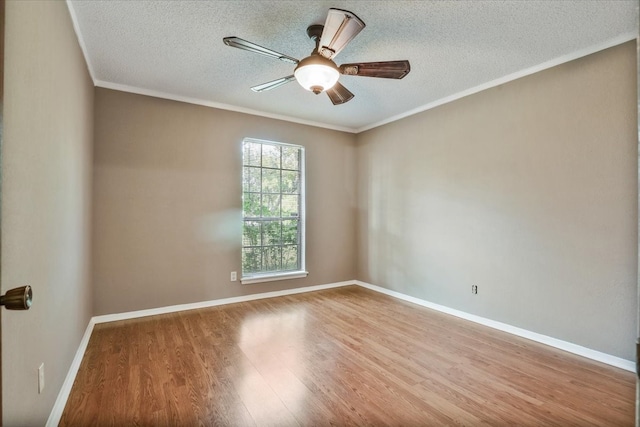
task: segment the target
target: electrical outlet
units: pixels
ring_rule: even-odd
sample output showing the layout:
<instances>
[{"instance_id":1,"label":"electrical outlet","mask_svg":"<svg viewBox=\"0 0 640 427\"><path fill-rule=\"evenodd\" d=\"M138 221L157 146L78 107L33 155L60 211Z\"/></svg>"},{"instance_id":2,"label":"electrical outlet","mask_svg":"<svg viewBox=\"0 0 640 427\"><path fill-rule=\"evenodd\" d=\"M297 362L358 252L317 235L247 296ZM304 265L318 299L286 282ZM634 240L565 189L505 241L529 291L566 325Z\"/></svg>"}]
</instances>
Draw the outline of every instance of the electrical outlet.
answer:
<instances>
[{"instance_id":1,"label":"electrical outlet","mask_svg":"<svg viewBox=\"0 0 640 427\"><path fill-rule=\"evenodd\" d=\"M230 281L234 282L237 281L237 273L238 272L235 271L231 272L230 277Z\"/></svg>"},{"instance_id":2,"label":"electrical outlet","mask_svg":"<svg viewBox=\"0 0 640 427\"><path fill-rule=\"evenodd\" d=\"M42 362L38 369L38 393L41 394L44 389L45 385L45 383L44 362L43 364Z\"/></svg>"},{"instance_id":3,"label":"electrical outlet","mask_svg":"<svg viewBox=\"0 0 640 427\"><path fill-rule=\"evenodd\" d=\"M472 294L476 294L478 293L478 289L477 285L472 285Z\"/></svg>"}]
</instances>

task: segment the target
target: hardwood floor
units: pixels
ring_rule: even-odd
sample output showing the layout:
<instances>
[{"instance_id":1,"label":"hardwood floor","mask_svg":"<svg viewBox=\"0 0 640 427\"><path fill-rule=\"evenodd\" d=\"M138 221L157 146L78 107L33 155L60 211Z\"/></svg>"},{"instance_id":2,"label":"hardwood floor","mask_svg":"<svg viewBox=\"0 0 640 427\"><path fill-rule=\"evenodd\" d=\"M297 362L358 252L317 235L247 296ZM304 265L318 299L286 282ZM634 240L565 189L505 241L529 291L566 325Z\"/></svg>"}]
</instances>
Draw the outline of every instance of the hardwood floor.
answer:
<instances>
[{"instance_id":1,"label":"hardwood floor","mask_svg":"<svg viewBox=\"0 0 640 427\"><path fill-rule=\"evenodd\" d=\"M252 426L327 425L491 425L548 426L593 425L630 426L634 424L635 374L354 286L335 289L96 325L59 425L66 426L107 425L189 426L194 425Z\"/></svg>"}]
</instances>

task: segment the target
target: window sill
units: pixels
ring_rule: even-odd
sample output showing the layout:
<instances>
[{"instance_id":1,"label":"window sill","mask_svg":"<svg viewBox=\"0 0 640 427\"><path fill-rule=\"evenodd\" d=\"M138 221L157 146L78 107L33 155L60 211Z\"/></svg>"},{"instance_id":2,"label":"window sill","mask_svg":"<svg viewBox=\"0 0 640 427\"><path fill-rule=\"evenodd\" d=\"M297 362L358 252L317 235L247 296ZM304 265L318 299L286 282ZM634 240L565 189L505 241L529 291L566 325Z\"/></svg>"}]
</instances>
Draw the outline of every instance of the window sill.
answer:
<instances>
[{"instance_id":1,"label":"window sill","mask_svg":"<svg viewBox=\"0 0 640 427\"><path fill-rule=\"evenodd\" d=\"M284 280L292 279L303 278L307 277L308 273L307 271L292 271L294 272L278 273L265 275L255 276L251 276L245 277L241 279L241 284L252 284L266 282Z\"/></svg>"}]
</instances>

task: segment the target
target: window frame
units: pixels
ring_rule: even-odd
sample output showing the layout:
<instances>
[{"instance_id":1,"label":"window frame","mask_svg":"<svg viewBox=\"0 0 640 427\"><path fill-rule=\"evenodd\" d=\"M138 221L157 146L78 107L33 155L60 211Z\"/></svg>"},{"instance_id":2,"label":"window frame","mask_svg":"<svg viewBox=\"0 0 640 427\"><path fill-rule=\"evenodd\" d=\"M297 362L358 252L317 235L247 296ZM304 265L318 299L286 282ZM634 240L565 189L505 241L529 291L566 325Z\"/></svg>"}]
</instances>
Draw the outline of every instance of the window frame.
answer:
<instances>
[{"instance_id":1,"label":"window frame","mask_svg":"<svg viewBox=\"0 0 640 427\"><path fill-rule=\"evenodd\" d=\"M241 284L250 284L307 277L308 273L306 269L306 209L306 154L305 147L300 145L267 140L249 137L245 137L242 141L241 148L242 167L241 180L242 202L242 222L241 245L241 276L240 280ZM244 271L244 266L242 261L244 249L244 230L246 218L244 210L245 190L244 186L245 170L245 158L244 159L245 145L248 143L256 143L262 146L269 145L283 147L293 147L300 150L299 167L299 201L298 224L298 253L300 262L299 269L293 270L283 270L268 272L262 272L247 274ZM288 170L282 168L283 164L280 164L279 171ZM261 163L260 167L261 173L265 168ZM281 222L283 219L282 210L279 217ZM260 194L263 194L261 187Z\"/></svg>"}]
</instances>

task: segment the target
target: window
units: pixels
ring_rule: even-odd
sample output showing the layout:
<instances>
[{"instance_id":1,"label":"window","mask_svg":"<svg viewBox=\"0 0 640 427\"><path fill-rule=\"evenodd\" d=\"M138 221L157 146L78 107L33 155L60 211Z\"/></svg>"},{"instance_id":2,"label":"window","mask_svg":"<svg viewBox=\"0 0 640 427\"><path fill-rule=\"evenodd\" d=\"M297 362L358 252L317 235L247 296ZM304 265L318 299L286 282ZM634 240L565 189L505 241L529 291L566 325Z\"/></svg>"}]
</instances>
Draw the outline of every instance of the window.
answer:
<instances>
[{"instance_id":1,"label":"window","mask_svg":"<svg viewBox=\"0 0 640 427\"><path fill-rule=\"evenodd\" d=\"M251 283L288 278L304 277L308 274L304 270L304 148L300 146L246 138L243 142L243 223L242 246L242 283Z\"/></svg>"}]
</instances>

